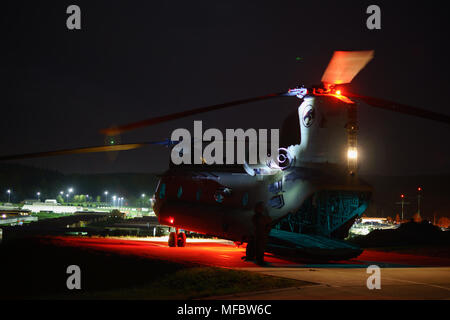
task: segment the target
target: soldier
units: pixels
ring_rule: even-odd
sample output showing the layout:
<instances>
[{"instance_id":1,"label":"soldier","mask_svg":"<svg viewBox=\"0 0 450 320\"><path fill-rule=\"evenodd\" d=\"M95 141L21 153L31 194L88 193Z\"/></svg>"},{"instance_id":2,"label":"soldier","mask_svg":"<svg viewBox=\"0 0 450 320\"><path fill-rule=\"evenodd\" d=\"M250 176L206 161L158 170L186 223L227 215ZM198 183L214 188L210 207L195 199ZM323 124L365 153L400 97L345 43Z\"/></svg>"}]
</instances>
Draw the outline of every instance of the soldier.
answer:
<instances>
[{"instance_id":1,"label":"soldier","mask_svg":"<svg viewBox=\"0 0 450 320\"><path fill-rule=\"evenodd\" d=\"M268 238L269 233L271 228L271 223L272 221L264 204L264 202L258 202L255 206L255 214L252 219L254 227L254 253L257 263L261 265L264 264L264 253L266 246Z\"/></svg>"}]
</instances>

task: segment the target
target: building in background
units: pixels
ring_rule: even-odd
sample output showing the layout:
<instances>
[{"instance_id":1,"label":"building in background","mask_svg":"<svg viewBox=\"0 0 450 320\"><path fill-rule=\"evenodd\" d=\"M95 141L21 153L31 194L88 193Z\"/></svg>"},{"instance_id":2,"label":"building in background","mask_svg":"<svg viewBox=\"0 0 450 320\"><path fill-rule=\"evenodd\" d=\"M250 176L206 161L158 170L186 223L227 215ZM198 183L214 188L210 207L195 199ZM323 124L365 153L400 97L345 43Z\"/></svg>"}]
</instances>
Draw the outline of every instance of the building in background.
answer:
<instances>
[{"instance_id":1,"label":"building in background","mask_svg":"<svg viewBox=\"0 0 450 320\"><path fill-rule=\"evenodd\" d=\"M48 199L43 202L43 203L38 201L34 202L31 204L26 204L25 203L21 210L29 210L33 213L46 212L50 212L62 214L72 214L76 212L83 211L83 208L78 206L67 206L61 205L54 199Z\"/></svg>"}]
</instances>

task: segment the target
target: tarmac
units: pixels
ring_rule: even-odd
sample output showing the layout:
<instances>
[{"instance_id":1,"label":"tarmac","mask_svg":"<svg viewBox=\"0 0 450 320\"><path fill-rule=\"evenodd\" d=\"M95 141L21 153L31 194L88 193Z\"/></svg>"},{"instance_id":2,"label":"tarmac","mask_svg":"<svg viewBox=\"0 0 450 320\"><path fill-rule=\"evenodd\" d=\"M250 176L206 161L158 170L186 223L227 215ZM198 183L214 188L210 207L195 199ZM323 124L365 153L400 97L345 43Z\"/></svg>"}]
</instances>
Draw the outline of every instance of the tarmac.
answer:
<instances>
[{"instance_id":1,"label":"tarmac","mask_svg":"<svg viewBox=\"0 0 450 320\"><path fill-rule=\"evenodd\" d=\"M349 260L323 264L304 263L283 257L277 257L270 254L265 255L266 266L262 267L250 261L246 261L241 258L245 255L245 248L236 246L230 242L218 240L188 240L185 248L169 247L160 239L145 239L125 239L69 237L50 237L46 239L57 245L82 247L96 250L109 251L120 254L133 255L144 258L170 261L192 265L201 265L244 270L272 276L296 279L312 283L298 287L247 293L236 294L228 296L214 297L209 299L258 300L268 299L273 300L357 300L408 299L433 300L450 299L450 259L372 250L365 250L359 257ZM367 268L374 265L380 267L380 289L369 289L367 285L368 279L372 274L367 272Z\"/></svg>"},{"instance_id":2,"label":"tarmac","mask_svg":"<svg viewBox=\"0 0 450 320\"><path fill-rule=\"evenodd\" d=\"M450 267L444 267L384 268L380 268L380 289L369 289L367 285L368 278L373 274L366 273L367 268L341 268L337 267L329 268L297 268L239 268L241 269L268 275L312 282L313 284L304 286L279 290L275 292L271 291L239 294L212 298L216 299L251 300L369 300L435 300L450 299Z\"/></svg>"}]
</instances>

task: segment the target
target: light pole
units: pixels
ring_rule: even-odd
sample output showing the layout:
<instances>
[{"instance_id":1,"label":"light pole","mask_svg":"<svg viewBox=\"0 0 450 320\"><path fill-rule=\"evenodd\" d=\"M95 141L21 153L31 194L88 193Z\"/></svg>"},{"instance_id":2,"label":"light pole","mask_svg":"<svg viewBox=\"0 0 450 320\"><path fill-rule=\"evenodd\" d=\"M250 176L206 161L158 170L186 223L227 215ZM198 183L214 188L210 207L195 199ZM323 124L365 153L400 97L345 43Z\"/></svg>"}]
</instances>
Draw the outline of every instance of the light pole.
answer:
<instances>
[{"instance_id":1,"label":"light pole","mask_svg":"<svg viewBox=\"0 0 450 320\"><path fill-rule=\"evenodd\" d=\"M40 194L42 193L38 192L37 193L38 201L40 201Z\"/></svg>"},{"instance_id":2,"label":"light pole","mask_svg":"<svg viewBox=\"0 0 450 320\"><path fill-rule=\"evenodd\" d=\"M11 190L9 189L7 190L8 198L8 203L10 203L10 198Z\"/></svg>"},{"instance_id":3,"label":"light pole","mask_svg":"<svg viewBox=\"0 0 450 320\"><path fill-rule=\"evenodd\" d=\"M401 210L402 222L404 219L404 211L405 205L409 205L410 204L409 202L405 202L405 195L403 194L401 194L401 200L400 202L396 202L397 205L401 205Z\"/></svg>"},{"instance_id":4,"label":"light pole","mask_svg":"<svg viewBox=\"0 0 450 320\"><path fill-rule=\"evenodd\" d=\"M404 218L404 194L401 194L401 212L402 222Z\"/></svg>"},{"instance_id":5,"label":"light pole","mask_svg":"<svg viewBox=\"0 0 450 320\"><path fill-rule=\"evenodd\" d=\"M105 203L108 204L108 200L107 199L108 195L108 191L105 191L104 193L106 197Z\"/></svg>"},{"instance_id":6,"label":"light pole","mask_svg":"<svg viewBox=\"0 0 450 320\"><path fill-rule=\"evenodd\" d=\"M73 194L73 188L72 187L68 189L68 191L69 197L72 192Z\"/></svg>"},{"instance_id":7,"label":"light pole","mask_svg":"<svg viewBox=\"0 0 450 320\"><path fill-rule=\"evenodd\" d=\"M421 193L422 189L423 188L419 187L417 188L418 192L418 214L419 218L421 217L420 208Z\"/></svg>"},{"instance_id":8,"label":"light pole","mask_svg":"<svg viewBox=\"0 0 450 320\"><path fill-rule=\"evenodd\" d=\"M112 197L113 201L113 208L115 206L116 196L115 195Z\"/></svg>"}]
</instances>

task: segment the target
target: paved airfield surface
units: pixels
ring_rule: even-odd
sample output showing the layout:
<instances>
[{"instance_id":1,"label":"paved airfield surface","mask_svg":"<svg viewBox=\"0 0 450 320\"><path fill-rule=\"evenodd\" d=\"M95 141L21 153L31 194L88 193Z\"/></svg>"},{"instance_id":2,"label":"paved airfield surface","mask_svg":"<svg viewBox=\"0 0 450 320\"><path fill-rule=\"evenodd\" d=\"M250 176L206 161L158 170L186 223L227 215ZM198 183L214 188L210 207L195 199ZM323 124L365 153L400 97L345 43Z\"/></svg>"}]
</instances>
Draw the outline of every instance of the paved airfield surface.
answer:
<instances>
[{"instance_id":1,"label":"paved airfield surface","mask_svg":"<svg viewBox=\"0 0 450 320\"><path fill-rule=\"evenodd\" d=\"M57 245L81 247L127 255L136 255L143 258L172 261L189 265L201 265L240 269L264 274L313 282L311 286L235 295L223 297L215 297L222 299L401 299L450 299L450 259L415 255L366 250L358 257L350 260L326 264L303 263L273 256L269 254L265 256L267 267L261 267L253 263L241 259L245 254L245 248L237 247L231 242L220 240L195 240L189 239L185 248L169 248L165 238L147 240L127 239L60 237L52 237L45 239ZM366 273L366 268L370 265L378 265L381 269L381 290L369 290L366 285L367 280L370 274Z\"/></svg>"}]
</instances>

